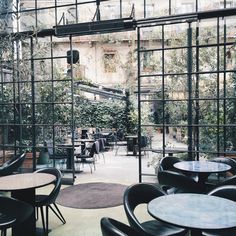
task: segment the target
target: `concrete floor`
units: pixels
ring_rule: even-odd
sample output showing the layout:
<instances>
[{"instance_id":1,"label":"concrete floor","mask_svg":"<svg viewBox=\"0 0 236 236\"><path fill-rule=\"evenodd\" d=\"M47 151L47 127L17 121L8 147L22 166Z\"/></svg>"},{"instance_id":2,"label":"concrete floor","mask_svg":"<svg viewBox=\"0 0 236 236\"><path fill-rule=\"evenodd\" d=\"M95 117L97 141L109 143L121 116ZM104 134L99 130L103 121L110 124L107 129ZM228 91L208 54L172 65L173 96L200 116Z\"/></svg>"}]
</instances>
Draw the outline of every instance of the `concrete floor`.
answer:
<instances>
[{"instance_id":1,"label":"concrete floor","mask_svg":"<svg viewBox=\"0 0 236 236\"><path fill-rule=\"evenodd\" d=\"M51 236L101 236L100 223L100 219L105 216L114 218L127 224L126 216L122 205L117 207L98 209L76 209L65 207L58 205L67 222L64 226L51 211L49 217L49 227L52 231L48 234ZM119 183L127 185L138 183L138 159L134 156L127 156L125 148L120 148L117 155L115 155L115 150L111 150L105 153L105 164L101 156L96 165L96 170L91 175L89 167L85 165L82 173L76 175L75 184L91 182L106 182ZM150 153L142 158L144 173L154 173L154 167L148 167L148 163L152 161L153 153L149 152ZM150 218L148 214L145 206L137 208L137 212L143 220ZM143 182L157 182L156 177L152 177L148 176L143 178ZM156 147L160 145L158 137L156 137L154 141ZM38 221L36 226L41 227L40 221ZM69 186L63 185L62 189Z\"/></svg>"}]
</instances>

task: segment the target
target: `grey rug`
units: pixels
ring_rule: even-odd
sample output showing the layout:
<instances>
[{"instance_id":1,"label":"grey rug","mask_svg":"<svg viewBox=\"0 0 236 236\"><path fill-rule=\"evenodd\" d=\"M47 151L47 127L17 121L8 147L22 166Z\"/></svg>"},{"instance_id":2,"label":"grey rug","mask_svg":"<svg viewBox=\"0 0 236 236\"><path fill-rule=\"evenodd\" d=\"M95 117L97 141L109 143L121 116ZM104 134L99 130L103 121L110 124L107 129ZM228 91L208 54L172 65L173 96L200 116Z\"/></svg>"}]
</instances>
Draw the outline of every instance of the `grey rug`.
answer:
<instances>
[{"instance_id":1,"label":"grey rug","mask_svg":"<svg viewBox=\"0 0 236 236\"><path fill-rule=\"evenodd\" d=\"M90 209L105 208L118 206L123 204L123 196L124 192L127 187L126 185L119 184L113 183L96 182L92 183L88 183L75 185L65 188L61 190L58 197L56 201L60 205L73 208L84 209Z\"/></svg>"}]
</instances>

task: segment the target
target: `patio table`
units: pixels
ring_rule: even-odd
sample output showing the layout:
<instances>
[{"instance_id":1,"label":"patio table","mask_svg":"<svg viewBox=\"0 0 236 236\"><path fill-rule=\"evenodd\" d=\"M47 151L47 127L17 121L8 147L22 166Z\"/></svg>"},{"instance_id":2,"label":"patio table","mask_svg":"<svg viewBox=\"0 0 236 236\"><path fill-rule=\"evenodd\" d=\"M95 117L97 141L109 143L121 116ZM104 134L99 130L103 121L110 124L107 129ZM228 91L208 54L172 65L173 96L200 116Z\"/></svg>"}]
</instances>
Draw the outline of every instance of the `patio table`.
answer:
<instances>
[{"instance_id":1,"label":"patio table","mask_svg":"<svg viewBox=\"0 0 236 236\"><path fill-rule=\"evenodd\" d=\"M202 235L202 230L212 229L217 230L226 229L231 228L236 226L236 202L223 198L209 195L201 194L174 194L172 195L167 195L156 198L148 204L148 210L149 214L155 218L164 222L172 224L178 226L188 228L191 232L191 236L198 236Z\"/></svg>"},{"instance_id":2,"label":"patio table","mask_svg":"<svg viewBox=\"0 0 236 236\"><path fill-rule=\"evenodd\" d=\"M9 175L0 178L0 191L10 191L12 197L28 203L32 205L33 206L35 205L35 189L41 187L51 184L57 178L53 175L44 173L25 173L23 174ZM35 208L33 207L33 212L29 218L19 226L18 227L14 227L12 231L12 236L20 236L24 235L31 236L29 235L35 236L36 234L36 225L35 212Z\"/></svg>"},{"instance_id":3,"label":"patio table","mask_svg":"<svg viewBox=\"0 0 236 236\"><path fill-rule=\"evenodd\" d=\"M198 182L204 184L205 181L209 174L214 173L226 172L232 168L228 165L223 163L212 162L208 161L182 161L174 164L174 167L180 170L188 172L197 174L198 176Z\"/></svg>"}]
</instances>

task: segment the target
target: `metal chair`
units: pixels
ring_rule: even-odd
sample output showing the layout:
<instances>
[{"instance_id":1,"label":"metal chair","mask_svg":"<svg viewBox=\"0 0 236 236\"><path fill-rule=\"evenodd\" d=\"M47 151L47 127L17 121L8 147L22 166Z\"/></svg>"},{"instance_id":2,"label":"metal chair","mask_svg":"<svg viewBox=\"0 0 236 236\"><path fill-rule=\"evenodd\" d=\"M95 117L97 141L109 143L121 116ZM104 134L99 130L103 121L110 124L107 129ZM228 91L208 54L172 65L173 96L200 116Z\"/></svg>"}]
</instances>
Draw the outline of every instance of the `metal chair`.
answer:
<instances>
[{"instance_id":1,"label":"metal chair","mask_svg":"<svg viewBox=\"0 0 236 236\"><path fill-rule=\"evenodd\" d=\"M4 165L0 166L0 176L4 176L9 175L13 173L18 171L18 170L22 165L25 159L26 155L26 153L20 153L22 154L18 154L14 156L3 164Z\"/></svg>"},{"instance_id":2,"label":"metal chair","mask_svg":"<svg viewBox=\"0 0 236 236\"><path fill-rule=\"evenodd\" d=\"M47 195L43 194L36 195L35 208L36 206L37 210L36 212L38 212L38 208L40 208L42 220L43 227L44 231L44 235L48 236L48 213L49 207L53 212L60 220L64 225L66 222L66 221L60 211L56 204L56 199L60 191L61 185L61 180L62 178L60 170L56 169L58 168L49 167L45 167L47 168L40 169L35 172L40 173L46 173L54 175L56 178L55 182L54 183L54 187L52 191ZM46 207L46 226L44 216L43 207ZM53 204L54 208L52 206Z\"/></svg>"},{"instance_id":3,"label":"metal chair","mask_svg":"<svg viewBox=\"0 0 236 236\"><path fill-rule=\"evenodd\" d=\"M54 150L53 145L52 141L45 141L45 145L47 148L49 156L49 159L53 160L54 162L58 162L60 167L61 168L68 158L68 154L65 150L57 149L59 148L55 149Z\"/></svg>"},{"instance_id":4,"label":"metal chair","mask_svg":"<svg viewBox=\"0 0 236 236\"><path fill-rule=\"evenodd\" d=\"M127 225L123 223L108 217L103 217L100 222L101 229L102 233L103 236L139 236L143 236L143 234L141 234L134 229Z\"/></svg>"},{"instance_id":5,"label":"metal chair","mask_svg":"<svg viewBox=\"0 0 236 236\"><path fill-rule=\"evenodd\" d=\"M80 154L76 155L76 158L75 163L78 163L79 165L83 164L81 165L88 164L90 166L91 174L92 172L92 168L93 166L95 171L96 170L95 161L95 154L98 154L99 152L99 145L98 141L96 141L92 144L91 148L87 154Z\"/></svg>"},{"instance_id":6,"label":"metal chair","mask_svg":"<svg viewBox=\"0 0 236 236\"><path fill-rule=\"evenodd\" d=\"M140 183L129 186L126 190L124 194L124 207L130 226L137 230L140 233L147 236L154 236L158 235L163 236L169 236L173 235L178 236L184 236L188 232L186 229L178 227L165 223L161 222L157 220L151 220L141 223L135 215L134 211L137 206L141 204L147 204L155 198L165 195L165 192L161 190L158 186L150 183Z\"/></svg>"}]
</instances>

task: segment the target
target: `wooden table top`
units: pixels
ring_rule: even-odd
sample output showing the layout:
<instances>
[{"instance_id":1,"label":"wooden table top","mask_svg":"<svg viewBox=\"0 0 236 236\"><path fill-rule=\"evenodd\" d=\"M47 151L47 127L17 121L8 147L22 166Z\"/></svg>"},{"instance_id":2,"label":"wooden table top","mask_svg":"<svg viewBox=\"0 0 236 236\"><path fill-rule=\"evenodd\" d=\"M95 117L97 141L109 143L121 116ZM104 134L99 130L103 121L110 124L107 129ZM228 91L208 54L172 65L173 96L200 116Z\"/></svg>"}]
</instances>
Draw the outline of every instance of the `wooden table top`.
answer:
<instances>
[{"instance_id":1,"label":"wooden table top","mask_svg":"<svg viewBox=\"0 0 236 236\"><path fill-rule=\"evenodd\" d=\"M42 187L47 185L55 181L56 177L53 175L45 173L22 173L24 174L7 175L9 176L0 177L0 190L3 191L9 191L26 189Z\"/></svg>"}]
</instances>

